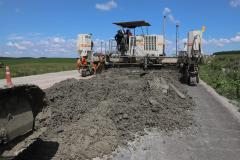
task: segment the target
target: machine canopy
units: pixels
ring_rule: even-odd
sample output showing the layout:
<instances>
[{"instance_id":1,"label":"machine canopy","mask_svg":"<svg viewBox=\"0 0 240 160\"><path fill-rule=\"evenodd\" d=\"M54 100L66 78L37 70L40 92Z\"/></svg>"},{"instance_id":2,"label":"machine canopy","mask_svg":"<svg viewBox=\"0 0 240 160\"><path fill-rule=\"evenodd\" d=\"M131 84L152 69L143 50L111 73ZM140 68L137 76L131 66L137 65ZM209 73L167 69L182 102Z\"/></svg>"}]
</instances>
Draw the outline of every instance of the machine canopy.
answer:
<instances>
[{"instance_id":1,"label":"machine canopy","mask_svg":"<svg viewBox=\"0 0 240 160\"><path fill-rule=\"evenodd\" d=\"M142 21L134 21L130 22L122 22L112 23L119 26L123 28L133 28L145 26L151 26L148 22Z\"/></svg>"}]
</instances>

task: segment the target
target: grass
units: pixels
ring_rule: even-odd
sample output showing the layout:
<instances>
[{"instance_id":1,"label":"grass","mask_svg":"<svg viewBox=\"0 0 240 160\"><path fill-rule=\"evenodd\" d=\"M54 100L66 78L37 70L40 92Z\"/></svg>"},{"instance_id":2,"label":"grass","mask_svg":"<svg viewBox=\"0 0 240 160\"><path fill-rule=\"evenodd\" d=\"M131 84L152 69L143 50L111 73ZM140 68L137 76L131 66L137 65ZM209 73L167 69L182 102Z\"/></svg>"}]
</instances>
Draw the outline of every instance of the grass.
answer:
<instances>
[{"instance_id":1,"label":"grass","mask_svg":"<svg viewBox=\"0 0 240 160\"><path fill-rule=\"evenodd\" d=\"M72 70L76 69L76 64L75 66L76 60L72 58L0 58L0 62L4 64L5 66L8 65L10 66L11 76L14 77L19 77L33 75L48 73L55 72L63 71ZM0 69L0 79L4 79L5 77L5 67L1 68Z\"/></svg>"},{"instance_id":2,"label":"grass","mask_svg":"<svg viewBox=\"0 0 240 160\"><path fill-rule=\"evenodd\" d=\"M204 65L201 65L200 70L200 77L207 83L211 86L220 94L232 100L234 100L240 103L240 54L228 54L227 52L223 52L226 54L221 53L214 56L209 57ZM240 111L240 106L239 109Z\"/></svg>"}]
</instances>

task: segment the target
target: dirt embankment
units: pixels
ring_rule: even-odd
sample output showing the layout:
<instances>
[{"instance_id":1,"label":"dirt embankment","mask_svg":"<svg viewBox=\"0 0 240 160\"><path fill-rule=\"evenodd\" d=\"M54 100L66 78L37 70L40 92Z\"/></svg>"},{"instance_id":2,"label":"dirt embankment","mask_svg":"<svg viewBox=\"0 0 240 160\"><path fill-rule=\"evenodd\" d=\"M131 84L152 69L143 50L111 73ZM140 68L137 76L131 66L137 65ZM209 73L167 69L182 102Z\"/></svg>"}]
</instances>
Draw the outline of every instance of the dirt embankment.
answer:
<instances>
[{"instance_id":1,"label":"dirt embankment","mask_svg":"<svg viewBox=\"0 0 240 160\"><path fill-rule=\"evenodd\" d=\"M178 81L178 73L175 71L164 70L158 71L149 71L147 75L136 69L112 69L89 80L79 80L72 79L61 82L46 90L48 105L40 116L38 127L47 127L47 131L42 137L43 140L59 142L59 147L53 159L90 159L108 154L115 150L119 146L126 145L128 141L134 140L135 136L141 135L145 134L145 129L149 129L154 128L168 132L179 129L184 129L190 127L193 122L191 111L194 105L190 97L186 97L186 99L181 99L171 88L169 89L162 81L170 82L176 86L180 90L184 93L184 87Z\"/></svg>"}]
</instances>

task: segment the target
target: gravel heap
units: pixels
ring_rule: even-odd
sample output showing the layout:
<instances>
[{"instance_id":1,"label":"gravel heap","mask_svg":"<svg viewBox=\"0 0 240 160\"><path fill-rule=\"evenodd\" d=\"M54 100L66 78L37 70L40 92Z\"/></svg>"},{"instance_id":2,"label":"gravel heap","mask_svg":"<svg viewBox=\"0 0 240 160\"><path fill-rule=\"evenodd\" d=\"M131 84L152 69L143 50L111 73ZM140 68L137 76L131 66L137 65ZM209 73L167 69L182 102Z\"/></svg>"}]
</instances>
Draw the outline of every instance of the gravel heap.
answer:
<instances>
[{"instance_id":1,"label":"gravel heap","mask_svg":"<svg viewBox=\"0 0 240 160\"><path fill-rule=\"evenodd\" d=\"M154 128L168 132L185 129L189 127L193 124L193 118L191 112L194 105L190 97L183 99L179 98L175 92L170 89L166 94L161 88L159 79L162 77L168 82L172 83L183 92L185 92L183 85L178 82L178 72L171 70L148 71L147 75L136 69L111 69L89 80L81 80L71 79L61 82L46 90L47 105L39 119L37 127L47 127L47 131L42 137L43 140L57 142L59 146L53 159L90 159L108 154L115 150L119 146L126 145L128 141L134 140L136 136L145 134L145 130Z\"/></svg>"}]
</instances>

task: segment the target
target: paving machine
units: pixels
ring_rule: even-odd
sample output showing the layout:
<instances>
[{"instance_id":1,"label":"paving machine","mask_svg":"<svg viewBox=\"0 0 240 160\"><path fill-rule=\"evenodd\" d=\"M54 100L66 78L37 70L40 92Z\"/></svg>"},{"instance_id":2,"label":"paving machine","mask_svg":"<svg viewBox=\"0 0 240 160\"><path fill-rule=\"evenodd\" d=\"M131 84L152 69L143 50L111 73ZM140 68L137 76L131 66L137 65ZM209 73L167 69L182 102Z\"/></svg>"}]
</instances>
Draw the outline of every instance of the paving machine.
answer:
<instances>
[{"instance_id":1,"label":"paving machine","mask_svg":"<svg viewBox=\"0 0 240 160\"><path fill-rule=\"evenodd\" d=\"M93 75L94 73L93 55L93 48L92 35L90 34L81 34L79 35L78 36L77 47L80 58L78 58L77 65L78 69L82 76L83 77L85 77L89 75Z\"/></svg>"},{"instance_id":2,"label":"paving machine","mask_svg":"<svg viewBox=\"0 0 240 160\"><path fill-rule=\"evenodd\" d=\"M165 65L177 65L177 57L166 57L164 52L165 44L163 35L152 34L148 34L148 27L152 25L145 21L133 21L131 22L122 22L112 23L120 27L115 37L115 40L117 44L117 55L113 59L111 56L109 65L118 66L137 66L141 67L145 69L153 67L161 67ZM136 35L134 31L138 28L141 28L142 34ZM147 30L144 32L143 27Z\"/></svg>"},{"instance_id":3,"label":"paving machine","mask_svg":"<svg viewBox=\"0 0 240 160\"><path fill-rule=\"evenodd\" d=\"M148 34L148 27L152 25L145 21L132 21L130 22L118 22L113 24L118 26L120 28L114 38L114 40L109 40L109 47L115 46L111 43L116 43L116 50L114 51L110 47L108 54L105 55L100 59L93 56L93 45L90 34L83 34L79 35L78 42L78 49L80 57L79 63L82 69L82 76L86 76L86 73L92 74L95 73L98 68L101 64L108 68L111 67L140 67L146 70L150 68L160 68L166 66L176 66L180 67L180 71L182 74L182 80L189 84L195 84L199 82L199 64L202 58L202 35L205 29L204 26L201 32L197 30L189 32L188 36L187 51L181 51L177 53L175 57L167 57L165 53L165 39L163 35L153 34ZM136 35L136 29L141 27L142 34ZM147 30L144 33L143 27ZM177 45L176 49L179 47Z\"/></svg>"},{"instance_id":4,"label":"paving machine","mask_svg":"<svg viewBox=\"0 0 240 160\"><path fill-rule=\"evenodd\" d=\"M34 131L35 119L39 112L41 112L44 104L44 100L45 94L40 88L34 85L23 85L21 86L14 86L10 88L0 89L0 157L14 157L27 146L31 144L34 140L26 142L26 138L30 136L37 137Z\"/></svg>"},{"instance_id":5,"label":"paving machine","mask_svg":"<svg viewBox=\"0 0 240 160\"><path fill-rule=\"evenodd\" d=\"M115 56L115 58L111 58L112 62L111 64L114 66L139 66L145 70L149 68L154 68L168 66L176 66L180 67L180 72L183 74L181 79L190 85L194 84L199 83L199 66L198 66L201 61L203 55L202 52L202 35L205 30L205 27L202 28L202 32L197 30L189 32L188 36L187 51L182 51L177 53L175 57L167 57L165 53L165 41L163 35L148 35L148 27L151 26L148 22L142 21L135 21L131 22L124 22L112 23L122 28L116 33L115 39L117 43L117 48L118 56ZM135 35L135 28L141 28L143 34ZM147 27L147 30L144 34L142 27ZM129 31L133 30L134 35ZM178 47L176 45L176 50Z\"/></svg>"},{"instance_id":6,"label":"paving machine","mask_svg":"<svg viewBox=\"0 0 240 160\"><path fill-rule=\"evenodd\" d=\"M180 71L182 74L181 80L190 85L194 85L198 83L199 83L199 65L203 57L202 48L202 37L204 30L204 29L201 31L198 30L190 31L188 34L187 50L179 52L179 56L178 58L180 69Z\"/></svg>"},{"instance_id":7,"label":"paving machine","mask_svg":"<svg viewBox=\"0 0 240 160\"><path fill-rule=\"evenodd\" d=\"M92 34L79 34L78 37L77 43L77 47L80 58L78 58L77 63L77 67L79 72L81 73L82 77L84 77L95 74L96 73L101 72L105 62L105 56L101 53L97 55L95 54L94 56L93 47Z\"/></svg>"}]
</instances>

